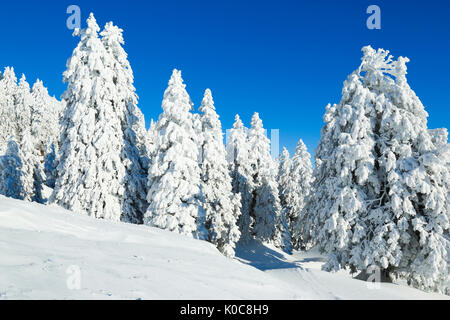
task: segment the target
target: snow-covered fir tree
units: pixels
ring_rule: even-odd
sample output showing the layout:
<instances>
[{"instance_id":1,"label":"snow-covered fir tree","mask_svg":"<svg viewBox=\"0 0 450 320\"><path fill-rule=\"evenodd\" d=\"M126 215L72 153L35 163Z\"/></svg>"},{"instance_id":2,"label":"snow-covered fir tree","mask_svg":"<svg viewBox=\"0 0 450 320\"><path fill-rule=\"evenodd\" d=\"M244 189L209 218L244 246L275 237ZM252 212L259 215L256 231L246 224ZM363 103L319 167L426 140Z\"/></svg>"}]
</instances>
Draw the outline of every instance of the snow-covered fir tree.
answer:
<instances>
[{"instance_id":1,"label":"snow-covered fir tree","mask_svg":"<svg viewBox=\"0 0 450 320\"><path fill-rule=\"evenodd\" d=\"M22 186L25 193L24 200L37 202L39 203L43 203L44 199L43 200L42 192L44 181L44 173L40 155L34 145L34 140L30 132L29 127L23 134L23 135L19 145L19 155L22 164L21 168L22 174Z\"/></svg>"},{"instance_id":2,"label":"snow-covered fir tree","mask_svg":"<svg viewBox=\"0 0 450 320\"><path fill-rule=\"evenodd\" d=\"M28 133L31 127L31 116L32 112L33 98L31 92L30 86L26 80L26 76L22 74L16 91L15 92L15 131L14 133L18 140L21 141L24 135Z\"/></svg>"},{"instance_id":3,"label":"snow-covered fir tree","mask_svg":"<svg viewBox=\"0 0 450 320\"><path fill-rule=\"evenodd\" d=\"M57 148L59 147L60 129L60 121L63 110L63 103L54 98L49 96L48 91L41 80L38 79L34 84L31 91L32 102L31 109L31 133L34 139L35 148L40 152L41 156L45 154L46 148L49 142Z\"/></svg>"},{"instance_id":4,"label":"snow-covered fir tree","mask_svg":"<svg viewBox=\"0 0 450 320\"><path fill-rule=\"evenodd\" d=\"M294 248L299 249L301 248L303 242L301 230L304 224L305 216L304 208L310 193L312 177L312 171L311 156L307 150L306 146L302 140L300 139L297 144L294 155L292 156L289 177L283 184L280 180L279 187L284 189L284 197L286 212L286 217L290 230Z\"/></svg>"},{"instance_id":5,"label":"snow-covered fir tree","mask_svg":"<svg viewBox=\"0 0 450 320\"><path fill-rule=\"evenodd\" d=\"M449 231L449 198L445 180L448 179L448 163L442 155L444 143L432 143L436 139L427 128L427 115L422 104L406 82L406 57L394 61L387 51L380 49L376 51L370 47L363 47L364 56L362 64L345 82L340 104L327 107L324 126L319 146L316 151L316 163L315 178L312 191L314 195L308 203L306 224L304 230L309 239L315 240L331 259L325 268L334 269L349 267L353 271L365 271L370 266L378 266L385 276L394 279L406 279L410 285L425 290L444 292L448 289L448 257L450 252Z\"/></svg>"},{"instance_id":6,"label":"snow-covered fir tree","mask_svg":"<svg viewBox=\"0 0 450 320\"><path fill-rule=\"evenodd\" d=\"M22 200L24 200L27 196L23 186L22 163L19 152L19 147L13 135L8 142L6 151L4 155L0 156L0 194L4 195L4 196Z\"/></svg>"},{"instance_id":7,"label":"snow-covered fir tree","mask_svg":"<svg viewBox=\"0 0 450 320\"><path fill-rule=\"evenodd\" d=\"M43 202L42 193L42 172L40 169L40 162L35 153L32 143L31 134L25 132L19 145L14 136L10 137L5 155L0 157L0 194L17 199L42 203Z\"/></svg>"},{"instance_id":8,"label":"snow-covered fir tree","mask_svg":"<svg viewBox=\"0 0 450 320\"><path fill-rule=\"evenodd\" d=\"M57 144L59 140L59 119L62 108L62 103L53 97L51 98L40 80L35 83L32 90L23 74L18 84L13 68L6 67L4 74L0 78L0 119L2 119L2 125L0 129L0 150L2 145L5 146L10 136L13 135L20 141L25 133L30 131L34 148L38 150L38 156L42 159L45 149L45 142L50 138Z\"/></svg>"},{"instance_id":9,"label":"snow-covered fir tree","mask_svg":"<svg viewBox=\"0 0 450 320\"><path fill-rule=\"evenodd\" d=\"M153 161L150 167L148 181L149 191L147 199L150 204L144 218L144 224L157 227L178 233L202 239L206 238L207 234L204 226L205 214L201 206L202 197L200 185L201 181L200 176L198 139L193 124L192 103L183 83L181 72L175 69L173 72L163 98L162 107L163 111L156 125L156 137Z\"/></svg>"},{"instance_id":10,"label":"snow-covered fir tree","mask_svg":"<svg viewBox=\"0 0 450 320\"><path fill-rule=\"evenodd\" d=\"M248 242L252 237L250 226L251 226L250 208L252 203L253 193L253 187L252 168L249 159L249 146L247 137L248 133L248 129L243 124L238 114L236 115L234 124L232 129L229 130L226 147L227 153L227 160L229 165L229 169L232 180L232 190L235 195L240 195L241 201L241 213L238 220L238 224L241 234L241 242Z\"/></svg>"},{"instance_id":11,"label":"snow-covered fir tree","mask_svg":"<svg viewBox=\"0 0 450 320\"><path fill-rule=\"evenodd\" d=\"M16 127L15 110L15 99L17 88L17 79L13 68L7 67L4 70L3 74L0 74L0 124L1 122L0 131L0 150L5 149L11 136L15 134Z\"/></svg>"},{"instance_id":12,"label":"snow-covered fir tree","mask_svg":"<svg viewBox=\"0 0 450 320\"><path fill-rule=\"evenodd\" d=\"M126 174L123 183L125 186L122 220L127 222L136 223L142 223L144 214L148 205L146 200L147 194L147 175L149 163L149 155L147 149L148 137L145 125L144 117L137 105L138 98L135 92L133 73L125 51L122 46L124 44L123 35L123 30L109 22L101 33L103 43L109 55L104 66L112 73L112 80L114 84L114 93L111 97L114 111L121 120L121 129L123 133L123 145L121 156L123 162L126 168Z\"/></svg>"},{"instance_id":13,"label":"snow-covered fir tree","mask_svg":"<svg viewBox=\"0 0 450 320\"><path fill-rule=\"evenodd\" d=\"M375 171L374 139L370 119L376 115L371 112L375 109L365 107L371 105L375 95L370 93L369 89L363 87L358 75L354 73L346 79L342 93L342 99L339 105L327 106L326 113L324 117L325 125L322 129L321 138L315 153L316 159L315 180L312 187L312 196L308 202L306 211L307 215L303 228L302 236L305 241L302 245L307 247L317 243L329 256L330 260L327 268L336 268L348 266L351 257L351 251L362 244L353 241L356 235L362 235L365 231L363 217L367 215L367 207L366 202L376 197L380 188Z\"/></svg>"},{"instance_id":14,"label":"snow-covered fir tree","mask_svg":"<svg viewBox=\"0 0 450 320\"><path fill-rule=\"evenodd\" d=\"M441 292L448 290L450 245L450 202L448 184L449 179L447 162L440 143L433 143L434 137L427 128L427 114L422 103L408 84L406 78L408 58L399 57L395 62L389 52L381 49L376 51L369 46L363 48L364 56L359 72L364 75L363 84L377 95L376 103L377 119L374 130L377 138L375 149L381 188L377 200L371 203L367 224L369 229L373 233L367 255L364 251L361 256L368 260L368 264L374 264L380 267L392 278L404 278L411 285L420 289Z\"/></svg>"},{"instance_id":15,"label":"snow-covered fir tree","mask_svg":"<svg viewBox=\"0 0 450 320\"><path fill-rule=\"evenodd\" d=\"M279 192L280 204L284 211L287 207L288 185L290 181L291 163L289 152L284 146L278 160L278 170L277 179L279 186Z\"/></svg>"},{"instance_id":16,"label":"snow-covered fir tree","mask_svg":"<svg viewBox=\"0 0 450 320\"><path fill-rule=\"evenodd\" d=\"M293 223L295 223L291 218L294 211L292 207L292 198L302 196L299 194L292 194L292 192L299 192L298 187L297 189L293 188L299 181L292 181L291 174L292 167L290 156L288 151L284 146L278 160L278 164L277 179L279 194L280 204L282 211L281 219L279 223L283 226L284 229L289 230L290 239L289 240L289 247L293 247L294 243L294 231L296 231ZM286 251L291 251L291 248Z\"/></svg>"},{"instance_id":17,"label":"snow-covered fir tree","mask_svg":"<svg viewBox=\"0 0 450 320\"><path fill-rule=\"evenodd\" d=\"M201 113L200 119L202 132L201 138L202 140L200 153L201 161L201 186L203 197L202 206L205 211L205 226L208 232L208 241L212 242L225 255L233 258L235 246L240 236L240 232L237 226L237 220L240 214L240 195L233 194L232 189L231 179L226 158L226 152L223 140L223 135L222 128L219 117L216 113L211 91L208 88L205 93L199 110Z\"/></svg>"},{"instance_id":18,"label":"snow-covered fir tree","mask_svg":"<svg viewBox=\"0 0 450 320\"><path fill-rule=\"evenodd\" d=\"M5 76L5 87L9 88L8 92L13 96L11 97L6 96L6 103L13 103L12 113L8 118L9 123L4 123L8 130L13 130L8 133L16 138L12 139L18 144L18 157L20 161L21 180L22 196L16 195L20 199L30 201L43 202L42 193L43 173L41 160L37 151L34 145L34 138L31 133L31 123L33 99L30 87L23 74L17 86L15 80L14 71L10 68Z\"/></svg>"},{"instance_id":19,"label":"snow-covered fir tree","mask_svg":"<svg viewBox=\"0 0 450 320\"><path fill-rule=\"evenodd\" d=\"M255 206L255 230L254 228L255 237L264 240L264 238L260 235L271 229L266 224L273 219L268 210L274 210L274 228L273 226L274 232L270 241L277 247L288 253L292 253L292 241L286 216L279 203L278 186L277 182L273 178L263 177L261 186L255 190L256 195ZM264 212L267 216L263 216Z\"/></svg>"},{"instance_id":20,"label":"snow-covered fir tree","mask_svg":"<svg viewBox=\"0 0 450 320\"><path fill-rule=\"evenodd\" d=\"M64 73L64 80L68 85L63 97L67 105L62 121L61 146L57 171L57 178L55 188L50 201L73 211L84 213L97 218L103 218L117 221L121 219L124 193L124 180L127 172L121 157L124 142L123 138L122 121L123 114L116 109L115 103L117 95L116 85L114 79L115 74L108 68L111 58L98 35L99 28L92 13L87 20L87 28L82 30L76 29L74 35L80 36L80 41L67 64L67 69Z\"/></svg>"},{"instance_id":21,"label":"snow-covered fir tree","mask_svg":"<svg viewBox=\"0 0 450 320\"><path fill-rule=\"evenodd\" d=\"M11 135L15 135L17 139L21 139L24 132L30 130L33 138L38 145L38 140L42 140L39 148L42 156L44 146L48 137L51 137L56 143L59 139L59 118L62 108L62 104L57 99L49 97L47 90L43 85L42 81L38 80L31 90L24 74L18 84L13 68L6 67L2 77L0 74L0 118L4 120L0 129L0 145L6 143Z\"/></svg>"},{"instance_id":22,"label":"snow-covered fir tree","mask_svg":"<svg viewBox=\"0 0 450 320\"><path fill-rule=\"evenodd\" d=\"M277 247L283 248L287 252L291 252L291 246L289 230L284 214L281 208L279 197L278 185L276 181L276 169L270 151L270 141L266 136L262 121L256 112L251 119L251 127L248 134L249 154L249 161L252 171L253 198L250 207L250 212L252 235L257 239L264 241L272 240Z\"/></svg>"}]
</instances>

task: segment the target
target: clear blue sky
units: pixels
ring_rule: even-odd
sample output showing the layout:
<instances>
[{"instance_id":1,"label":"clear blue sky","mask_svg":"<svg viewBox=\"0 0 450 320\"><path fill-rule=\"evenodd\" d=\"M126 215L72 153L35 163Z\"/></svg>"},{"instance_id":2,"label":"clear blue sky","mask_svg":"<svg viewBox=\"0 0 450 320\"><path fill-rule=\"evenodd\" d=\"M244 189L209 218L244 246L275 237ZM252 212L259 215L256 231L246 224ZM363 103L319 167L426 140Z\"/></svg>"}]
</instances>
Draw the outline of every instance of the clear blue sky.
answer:
<instances>
[{"instance_id":1,"label":"clear blue sky","mask_svg":"<svg viewBox=\"0 0 450 320\"><path fill-rule=\"evenodd\" d=\"M135 76L135 84L146 119L157 118L161 110L161 100L173 67L181 69L190 96L198 109L205 88L211 88L224 129L231 127L237 112L248 126L253 112L258 111L267 129L280 129L280 143L292 151L298 139L303 138L311 152L316 147L323 123L322 118L327 103L339 103L343 80L360 64L361 47L368 44L390 50L395 57L401 55L409 57L408 81L427 108L430 127L450 127L450 120L448 115L450 84L450 3L444 0L412 1L367 1L363 0L345 1L258 0L152 1L111 0L105 1L56 1L2 1L0 5L0 28L1 32L0 67L13 66L18 74L25 73L31 83L38 77L43 80L51 93L59 97L65 88L61 78L66 63L78 41L66 27L66 8L73 3L81 8L83 28L89 12L94 12L100 27L110 20L124 29L125 45ZM366 8L374 3L381 8L381 30L367 30L366 25Z\"/></svg>"}]
</instances>

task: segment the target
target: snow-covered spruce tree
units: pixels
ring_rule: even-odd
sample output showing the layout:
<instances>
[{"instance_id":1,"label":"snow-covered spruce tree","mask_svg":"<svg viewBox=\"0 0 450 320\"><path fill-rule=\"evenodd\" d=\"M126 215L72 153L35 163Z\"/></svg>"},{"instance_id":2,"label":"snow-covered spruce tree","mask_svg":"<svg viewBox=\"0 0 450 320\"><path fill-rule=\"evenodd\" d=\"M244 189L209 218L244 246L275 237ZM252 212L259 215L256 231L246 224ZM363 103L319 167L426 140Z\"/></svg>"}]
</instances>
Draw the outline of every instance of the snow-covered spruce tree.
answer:
<instances>
[{"instance_id":1,"label":"snow-covered spruce tree","mask_svg":"<svg viewBox=\"0 0 450 320\"><path fill-rule=\"evenodd\" d=\"M286 193L285 197L286 205L286 217L290 230L294 248L299 249L302 247L303 240L301 231L304 224L305 216L304 208L310 193L312 178L312 171L311 156L307 150L306 146L300 138L297 144L294 155L291 160L291 168L288 181L286 183Z\"/></svg>"},{"instance_id":2,"label":"snow-covered spruce tree","mask_svg":"<svg viewBox=\"0 0 450 320\"><path fill-rule=\"evenodd\" d=\"M157 227L196 238L205 239L207 235L206 230L203 224L205 215L201 205L202 196L200 186L199 148L197 144L198 138L193 126L193 115L191 111L193 105L187 92L181 76L181 72L175 69L172 74L169 85L164 94L162 105L163 112L160 116L155 128L156 132L155 151L149 171L148 181L149 191L147 199L150 204L144 218L145 225Z\"/></svg>"},{"instance_id":3,"label":"snow-covered spruce tree","mask_svg":"<svg viewBox=\"0 0 450 320\"><path fill-rule=\"evenodd\" d=\"M20 142L23 139L24 135L29 133L31 126L31 114L33 102L33 98L31 92L30 86L26 80L25 74L21 76L17 89L15 92L15 124L16 126L14 134ZM33 140L29 142L33 144Z\"/></svg>"},{"instance_id":4,"label":"snow-covered spruce tree","mask_svg":"<svg viewBox=\"0 0 450 320\"><path fill-rule=\"evenodd\" d=\"M16 129L15 108L15 97L17 89L17 79L13 68L5 67L3 74L0 74L0 142L0 150L5 149L11 136L14 135Z\"/></svg>"},{"instance_id":5,"label":"snow-covered spruce tree","mask_svg":"<svg viewBox=\"0 0 450 320\"><path fill-rule=\"evenodd\" d=\"M284 209L286 205L286 200L287 191L285 187L290 179L291 164L291 160L289 152L284 146L280 155L277 160L278 160L278 167L277 180L280 186L279 190L280 196L280 203Z\"/></svg>"},{"instance_id":6,"label":"snow-covered spruce tree","mask_svg":"<svg viewBox=\"0 0 450 320\"><path fill-rule=\"evenodd\" d=\"M378 265L392 279L401 278L406 279L409 284L422 290L442 292L448 291L450 244L449 236L450 224L450 208L448 163L441 143L433 143L434 137L427 128L427 114L420 100L409 86L406 79L406 64L409 60L400 56L395 62L387 51L380 49L376 51L369 46L363 48L364 56L359 70L364 85L377 95L377 121L374 130L378 138L375 150L377 156L381 189L377 199L370 207L370 213L367 219L371 237L368 253L361 253L368 263Z\"/></svg>"},{"instance_id":7,"label":"snow-covered spruce tree","mask_svg":"<svg viewBox=\"0 0 450 320\"><path fill-rule=\"evenodd\" d=\"M342 92L342 99L339 105L327 106L324 118L325 125L322 129L320 141L315 153L316 163L312 188L312 195L307 203L305 220L302 229L302 237L305 242L302 246L309 247L316 244L330 256L325 269L330 270L348 266L353 259L353 253L365 244L361 240L367 230L363 219L368 213L367 203L372 199L376 199L380 189L378 178L375 169L374 136L371 119L376 118L375 109L375 101L376 95L361 83L358 73L354 72L346 79ZM352 271L356 271L359 266L353 266Z\"/></svg>"},{"instance_id":8,"label":"snow-covered spruce tree","mask_svg":"<svg viewBox=\"0 0 450 320\"><path fill-rule=\"evenodd\" d=\"M19 147L13 135L8 142L6 151L4 155L0 156L0 194L9 197L21 200L24 200L27 196L23 186L22 163L19 152Z\"/></svg>"},{"instance_id":9,"label":"snow-covered spruce tree","mask_svg":"<svg viewBox=\"0 0 450 320\"><path fill-rule=\"evenodd\" d=\"M78 35L81 39L67 63L67 69L64 73L64 80L68 85L63 97L67 105L62 121L61 145L57 170L57 178L55 188L50 201L71 210L87 214L94 217L115 220L120 220L122 213L124 190L123 184L126 173L126 169L122 162L121 155L123 148L122 114L118 114L114 104L117 93L114 81L114 74L108 67L110 57L98 35L99 28L92 13L87 20L87 28L82 30L76 29L73 35Z\"/></svg>"},{"instance_id":10,"label":"snow-covered spruce tree","mask_svg":"<svg viewBox=\"0 0 450 320\"><path fill-rule=\"evenodd\" d=\"M238 224L241 235L241 242L248 242L252 237L250 225L251 226L252 222L250 215L250 208L252 203L253 191L253 187L252 168L249 161L249 146L247 138L248 130L243 124L238 114L236 115L232 130L230 129L226 147L227 153L227 160L229 165L229 169L232 180L232 189L234 194L240 196L241 209L241 213L238 220Z\"/></svg>"},{"instance_id":11,"label":"snow-covered spruce tree","mask_svg":"<svg viewBox=\"0 0 450 320\"><path fill-rule=\"evenodd\" d=\"M288 186L291 180L290 176L291 168L291 161L290 157L289 152L284 146L280 155L277 160L278 160L278 165L277 180L279 187L279 194L280 204L282 209L286 211L287 207L288 190Z\"/></svg>"},{"instance_id":12,"label":"snow-covered spruce tree","mask_svg":"<svg viewBox=\"0 0 450 320\"><path fill-rule=\"evenodd\" d=\"M261 230L266 230L266 224L269 220L265 218L261 218L260 214L264 212L268 213L267 209L274 210L275 214L274 227L274 233L270 241L277 247L288 253L292 253L292 241L286 216L279 203L278 186L277 182L273 178L265 177L262 180L262 184L256 191L255 217L255 232L256 238L260 238ZM263 224L257 222L264 220Z\"/></svg>"},{"instance_id":13,"label":"snow-covered spruce tree","mask_svg":"<svg viewBox=\"0 0 450 320\"><path fill-rule=\"evenodd\" d=\"M406 82L406 57L393 61L386 50L375 51L370 47L363 47L364 56L360 68L351 75L344 84L342 101L338 106L328 107L321 139L317 152L315 178L313 189L314 196L308 204L306 231L311 227L310 239L316 239L321 247L331 258L327 267L333 269L348 267L353 271L365 271L370 266L378 266L385 276L392 279L404 278L411 285L421 289L442 292L448 291L449 221L449 198L445 180L448 179L448 162L442 159L443 143L433 143L436 139L427 128L426 113L422 104Z\"/></svg>"},{"instance_id":14,"label":"snow-covered spruce tree","mask_svg":"<svg viewBox=\"0 0 450 320\"><path fill-rule=\"evenodd\" d=\"M42 203L43 199L41 194L42 188L42 173L39 166L40 162L36 156L32 143L31 135L26 131L19 146L13 135L10 139L5 155L1 157L0 164L0 194L17 199Z\"/></svg>"},{"instance_id":15,"label":"snow-covered spruce tree","mask_svg":"<svg viewBox=\"0 0 450 320\"><path fill-rule=\"evenodd\" d=\"M264 241L272 241L274 245L288 252L292 250L289 231L285 217L280 205L278 186L276 179L276 169L270 151L270 142L265 133L262 122L257 112L252 116L251 127L248 134L249 151L249 162L252 169L252 183L254 188L252 194L253 196L250 208L250 216L252 220L252 234L256 239Z\"/></svg>"},{"instance_id":16,"label":"snow-covered spruce tree","mask_svg":"<svg viewBox=\"0 0 450 320\"><path fill-rule=\"evenodd\" d=\"M30 132L30 128L23 132L19 147L19 154L22 165L21 169L22 173L22 184L25 194L24 200L37 202L42 204L44 201L42 194L44 179L44 173L40 155L38 150L34 147L34 140Z\"/></svg>"},{"instance_id":17,"label":"snow-covered spruce tree","mask_svg":"<svg viewBox=\"0 0 450 320\"><path fill-rule=\"evenodd\" d=\"M295 190L291 185L298 183L291 180L291 161L289 153L287 149L283 146L282 152L277 160L278 169L277 174L277 179L279 194L280 204L282 212L281 218L280 222L284 229L289 230L290 239L289 240L289 247L293 246L294 242L293 233L293 229L291 221L289 218L289 214L292 214L292 210L290 202L291 198L300 195L293 195L289 193ZM294 191L299 192L298 188ZM291 249L288 250L290 253Z\"/></svg>"},{"instance_id":18,"label":"snow-covered spruce tree","mask_svg":"<svg viewBox=\"0 0 450 320\"><path fill-rule=\"evenodd\" d=\"M144 117L141 111L137 106L138 98L135 92L133 73L125 51L122 46L124 42L122 34L123 30L109 22L101 33L103 43L109 55L105 67L109 69L112 74L115 92L113 96L111 97L114 111L121 120L121 129L123 133L123 148L121 154L121 158L126 168L126 173L124 183L125 187L122 221L141 224L148 205L146 200L147 194L147 176L149 165L149 156L147 148L148 140L148 135L146 130Z\"/></svg>"},{"instance_id":19,"label":"snow-covered spruce tree","mask_svg":"<svg viewBox=\"0 0 450 320\"><path fill-rule=\"evenodd\" d=\"M44 151L44 143L48 137L52 137L55 142L59 140L59 117L62 107L60 102L54 98L50 98L46 89L43 85L41 81L37 81L31 91L29 85L23 74L18 84L16 83L17 79L12 68L6 68L3 76L0 81L0 118L5 119L0 130L0 144L5 143L8 139L10 135L15 135L18 140L21 140L23 135L30 130L33 140L33 144L40 152L42 158Z\"/></svg>"},{"instance_id":20,"label":"snow-covered spruce tree","mask_svg":"<svg viewBox=\"0 0 450 320\"><path fill-rule=\"evenodd\" d=\"M201 186L203 197L202 206L205 212L206 219L205 226L208 232L208 241L216 245L219 250L225 255L233 258L235 246L240 237L240 233L236 223L240 213L239 207L240 203L239 195L234 195L232 191L231 179L226 158L226 152L223 140L223 136L222 127L219 118L216 112L211 92L208 88L205 92L199 111L202 113L200 117L202 132L202 140L200 152L201 160Z\"/></svg>"},{"instance_id":21,"label":"snow-covered spruce tree","mask_svg":"<svg viewBox=\"0 0 450 320\"><path fill-rule=\"evenodd\" d=\"M31 133L34 139L35 148L40 152L42 157L45 153L48 143L54 144L57 149L59 147L60 129L60 120L63 110L63 103L54 98L49 96L48 92L42 81L38 79L34 84L31 91L32 102L31 109Z\"/></svg>"}]
</instances>

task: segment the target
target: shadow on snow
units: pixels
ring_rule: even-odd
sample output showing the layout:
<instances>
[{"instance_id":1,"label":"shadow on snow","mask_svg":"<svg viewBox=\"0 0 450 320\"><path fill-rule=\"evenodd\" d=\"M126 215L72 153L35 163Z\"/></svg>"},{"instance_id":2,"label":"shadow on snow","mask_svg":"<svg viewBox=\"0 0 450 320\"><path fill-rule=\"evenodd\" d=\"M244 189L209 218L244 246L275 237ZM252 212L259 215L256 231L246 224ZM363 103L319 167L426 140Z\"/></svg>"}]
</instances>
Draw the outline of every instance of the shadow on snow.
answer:
<instances>
[{"instance_id":1,"label":"shadow on snow","mask_svg":"<svg viewBox=\"0 0 450 320\"><path fill-rule=\"evenodd\" d=\"M260 270L264 271L273 269L296 268L302 268L297 262L288 261L283 254L272 249L265 244L260 242L256 240L251 240L246 243L238 242L235 252L236 259L246 264L254 267Z\"/></svg>"}]
</instances>

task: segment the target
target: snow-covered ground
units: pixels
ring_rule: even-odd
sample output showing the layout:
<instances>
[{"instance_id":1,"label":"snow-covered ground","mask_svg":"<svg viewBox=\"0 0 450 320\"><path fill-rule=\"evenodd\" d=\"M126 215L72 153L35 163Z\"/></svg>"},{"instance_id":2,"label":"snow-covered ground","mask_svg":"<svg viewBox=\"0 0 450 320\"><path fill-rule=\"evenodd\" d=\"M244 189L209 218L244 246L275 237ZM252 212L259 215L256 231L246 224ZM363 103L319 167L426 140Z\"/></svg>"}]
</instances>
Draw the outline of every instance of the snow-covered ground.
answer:
<instances>
[{"instance_id":1,"label":"snow-covered ground","mask_svg":"<svg viewBox=\"0 0 450 320\"><path fill-rule=\"evenodd\" d=\"M254 244L237 248L237 259L229 259L221 255L211 244L154 228L94 219L67 211L55 206L47 206L10 199L0 196L0 299L450 299L446 296L426 293L408 287L391 284L381 284L379 289L369 289L366 282L353 279L346 273L332 274L320 271L323 258L316 252L297 252L290 257L269 246Z\"/></svg>"}]
</instances>

